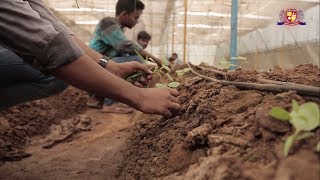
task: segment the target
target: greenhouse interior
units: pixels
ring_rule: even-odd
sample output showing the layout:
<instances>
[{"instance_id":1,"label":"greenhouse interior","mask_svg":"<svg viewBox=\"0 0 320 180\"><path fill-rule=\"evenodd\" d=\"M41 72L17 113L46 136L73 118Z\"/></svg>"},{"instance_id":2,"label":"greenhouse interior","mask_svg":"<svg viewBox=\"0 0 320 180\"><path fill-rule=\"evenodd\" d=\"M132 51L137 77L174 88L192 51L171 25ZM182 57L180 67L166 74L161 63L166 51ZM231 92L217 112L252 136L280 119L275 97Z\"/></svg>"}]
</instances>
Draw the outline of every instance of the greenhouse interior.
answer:
<instances>
[{"instance_id":1,"label":"greenhouse interior","mask_svg":"<svg viewBox=\"0 0 320 180\"><path fill-rule=\"evenodd\" d=\"M0 5L0 179L111 179L212 180L234 179L253 180L287 180L296 179L320 180L320 37L319 30L320 0L104 0L1 0Z\"/></svg>"}]
</instances>

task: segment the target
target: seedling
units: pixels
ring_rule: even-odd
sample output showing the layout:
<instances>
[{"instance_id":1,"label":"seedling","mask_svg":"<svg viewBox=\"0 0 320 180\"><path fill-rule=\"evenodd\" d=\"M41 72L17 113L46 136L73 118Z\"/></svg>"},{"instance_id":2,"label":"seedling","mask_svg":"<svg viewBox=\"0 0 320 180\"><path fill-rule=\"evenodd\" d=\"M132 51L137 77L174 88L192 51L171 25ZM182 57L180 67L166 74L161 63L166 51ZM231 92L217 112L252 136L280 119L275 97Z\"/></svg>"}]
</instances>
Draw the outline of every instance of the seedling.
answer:
<instances>
[{"instance_id":1,"label":"seedling","mask_svg":"<svg viewBox=\"0 0 320 180\"><path fill-rule=\"evenodd\" d=\"M320 123L320 112L319 107L317 104L313 102L309 102L305 103L300 106L298 105L297 101L293 100L292 103L292 110L290 113L284 109L280 107L274 107L270 110L269 114L273 117L280 120L284 121L288 121L294 126L295 130L294 134L290 135L285 142L283 152L285 156L288 156L289 151L293 143L298 140L305 139L313 135L311 131L319 127Z\"/></svg>"},{"instance_id":2,"label":"seedling","mask_svg":"<svg viewBox=\"0 0 320 180\"><path fill-rule=\"evenodd\" d=\"M243 57L239 56L237 57L231 57L232 60L237 60L238 64L237 62L238 65L237 68L241 68L244 63L246 63L247 65L248 62L246 57Z\"/></svg>"},{"instance_id":3,"label":"seedling","mask_svg":"<svg viewBox=\"0 0 320 180\"><path fill-rule=\"evenodd\" d=\"M178 77L181 77L182 76L187 72L191 70L190 68L185 68L181 70L177 70L176 72Z\"/></svg>"},{"instance_id":4,"label":"seedling","mask_svg":"<svg viewBox=\"0 0 320 180\"><path fill-rule=\"evenodd\" d=\"M159 75L160 79L162 77L161 74L161 73L165 73L166 75L170 80L171 81L167 84L165 84L157 83L156 86L158 88L164 87L175 88L177 87L181 84L178 82L174 82L174 81L170 74L171 70L169 67L169 62L167 59L163 58L162 60L161 67L159 68L155 66L150 69L153 73ZM146 74L143 72L138 72L126 78L127 81L132 83L138 80L141 76L145 76ZM140 53L138 51L134 50L141 60L143 64L147 64L149 60L153 62L154 62L152 59L147 57L146 59L142 57ZM182 75L186 72L190 70L182 70L183 74ZM147 88L149 86L148 84Z\"/></svg>"},{"instance_id":5,"label":"seedling","mask_svg":"<svg viewBox=\"0 0 320 180\"><path fill-rule=\"evenodd\" d=\"M222 61L218 61L220 62L218 63L222 70L223 69L229 69L231 67L236 67L236 65L235 65L230 62L225 60L220 60Z\"/></svg>"}]
</instances>

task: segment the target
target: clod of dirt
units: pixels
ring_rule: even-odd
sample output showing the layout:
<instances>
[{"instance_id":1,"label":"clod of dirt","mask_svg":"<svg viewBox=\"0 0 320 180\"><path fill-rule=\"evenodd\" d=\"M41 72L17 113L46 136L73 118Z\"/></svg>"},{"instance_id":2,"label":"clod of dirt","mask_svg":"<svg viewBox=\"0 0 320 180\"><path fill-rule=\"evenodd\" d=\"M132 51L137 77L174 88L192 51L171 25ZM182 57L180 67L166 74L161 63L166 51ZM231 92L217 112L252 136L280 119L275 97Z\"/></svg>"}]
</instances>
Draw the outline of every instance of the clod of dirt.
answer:
<instances>
[{"instance_id":1,"label":"clod of dirt","mask_svg":"<svg viewBox=\"0 0 320 180\"><path fill-rule=\"evenodd\" d=\"M72 119L64 120L58 125L56 125L51 128L51 132L45 139L45 145L43 145L43 148L51 148L56 145L60 143L68 140L72 138L73 136L81 131L90 131L91 129L91 120L88 116L81 115Z\"/></svg>"},{"instance_id":2,"label":"clod of dirt","mask_svg":"<svg viewBox=\"0 0 320 180\"><path fill-rule=\"evenodd\" d=\"M228 135L218 135L210 134L208 137L208 142L211 147L214 147L223 144L229 144L241 147L245 147L249 146L249 142L246 140L232 136Z\"/></svg>"},{"instance_id":3,"label":"clod of dirt","mask_svg":"<svg viewBox=\"0 0 320 180\"><path fill-rule=\"evenodd\" d=\"M209 124L204 124L196 128L189 132L186 138L185 139L186 147L190 147L188 148L198 145L203 145L207 144L207 135L211 132L212 128L213 127Z\"/></svg>"},{"instance_id":4,"label":"clod of dirt","mask_svg":"<svg viewBox=\"0 0 320 180\"><path fill-rule=\"evenodd\" d=\"M199 166L191 166L183 179L190 180L199 180L206 179L210 180L223 179L246 179L241 176L242 172L241 171L241 162L231 157L214 157L212 156L202 160Z\"/></svg>"}]
</instances>

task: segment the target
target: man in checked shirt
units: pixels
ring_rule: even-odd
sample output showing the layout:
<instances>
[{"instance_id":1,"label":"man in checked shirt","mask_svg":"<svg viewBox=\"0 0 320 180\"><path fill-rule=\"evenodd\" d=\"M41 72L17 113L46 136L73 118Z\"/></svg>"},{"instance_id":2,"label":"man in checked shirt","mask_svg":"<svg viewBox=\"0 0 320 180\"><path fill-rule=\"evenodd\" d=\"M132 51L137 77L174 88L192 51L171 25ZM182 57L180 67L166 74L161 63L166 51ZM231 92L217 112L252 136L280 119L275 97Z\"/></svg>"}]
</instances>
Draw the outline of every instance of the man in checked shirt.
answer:
<instances>
[{"instance_id":1,"label":"man in checked shirt","mask_svg":"<svg viewBox=\"0 0 320 180\"><path fill-rule=\"evenodd\" d=\"M123 80L127 76L138 70L143 71L151 75L152 73L146 66L137 62L117 63L113 61L108 61L109 58L102 55L89 47L70 31L62 22L57 19L41 0L0 0L0 45L12 51L35 68L45 74L49 74L61 79L65 82L84 90L98 94L102 96L111 98L129 105L134 108L146 113L159 114L169 118L172 114L172 111L178 110L180 107L177 97L179 92L170 89L140 88L142 84L147 83L148 79L142 79L134 85ZM9 83L5 83L1 79L0 84L0 105L3 110L14 95L7 91L8 88L19 83L25 83L32 87L32 81L20 81ZM19 73L4 71L16 64L11 61L7 61L0 58L0 78L10 77L10 73ZM23 101L31 100L27 98Z\"/></svg>"}]
</instances>

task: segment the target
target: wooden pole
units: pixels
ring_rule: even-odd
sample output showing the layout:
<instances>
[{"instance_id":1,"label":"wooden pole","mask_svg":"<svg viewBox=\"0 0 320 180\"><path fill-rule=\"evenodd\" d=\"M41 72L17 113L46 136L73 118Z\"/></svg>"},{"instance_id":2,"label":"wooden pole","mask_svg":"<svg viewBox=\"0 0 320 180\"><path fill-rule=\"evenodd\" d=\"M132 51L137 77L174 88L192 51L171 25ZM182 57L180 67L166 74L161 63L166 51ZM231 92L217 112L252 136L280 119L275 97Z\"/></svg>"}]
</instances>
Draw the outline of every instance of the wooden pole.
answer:
<instances>
[{"instance_id":1,"label":"wooden pole","mask_svg":"<svg viewBox=\"0 0 320 180\"><path fill-rule=\"evenodd\" d=\"M188 4L188 0L184 0L184 11L185 9L184 16L184 41L183 56L183 62L186 63L186 54L187 38L187 18Z\"/></svg>"},{"instance_id":2,"label":"wooden pole","mask_svg":"<svg viewBox=\"0 0 320 180\"><path fill-rule=\"evenodd\" d=\"M172 31L172 53L176 52L174 50L175 35L175 12L176 14L175 8L173 12L173 16Z\"/></svg>"}]
</instances>

